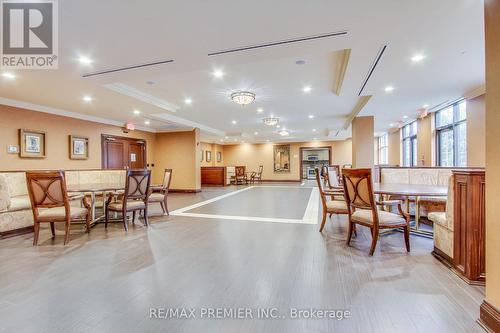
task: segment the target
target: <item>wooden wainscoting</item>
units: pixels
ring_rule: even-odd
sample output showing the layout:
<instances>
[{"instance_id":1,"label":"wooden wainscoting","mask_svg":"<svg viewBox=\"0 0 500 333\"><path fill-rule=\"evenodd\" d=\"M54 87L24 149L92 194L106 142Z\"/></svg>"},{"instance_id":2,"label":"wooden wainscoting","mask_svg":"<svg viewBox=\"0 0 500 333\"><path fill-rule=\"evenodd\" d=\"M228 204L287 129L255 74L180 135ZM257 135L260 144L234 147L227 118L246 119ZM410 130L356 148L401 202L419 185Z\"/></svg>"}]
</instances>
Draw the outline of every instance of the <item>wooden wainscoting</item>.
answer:
<instances>
[{"instance_id":1,"label":"wooden wainscoting","mask_svg":"<svg viewBox=\"0 0 500 333\"><path fill-rule=\"evenodd\" d=\"M226 183L226 168L224 167L201 167L201 184L203 185L207 185L224 186Z\"/></svg>"},{"instance_id":2,"label":"wooden wainscoting","mask_svg":"<svg viewBox=\"0 0 500 333\"><path fill-rule=\"evenodd\" d=\"M500 332L500 311L493 306L485 300L484 300L480 308L480 317L478 320L478 322L487 332L496 333Z\"/></svg>"},{"instance_id":3,"label":"wooden wainscoting","mask_svg":"<svg viewBox=\"0 0 500 333\"><path fill-rule=\"evenodd\" d=\"M484 285L486 277L485 272L485 170L468 170L452 170L455 177L454 192L454 235L453 264L454 268L464 280L471 284Z\"/></svg>"}]
</instances>

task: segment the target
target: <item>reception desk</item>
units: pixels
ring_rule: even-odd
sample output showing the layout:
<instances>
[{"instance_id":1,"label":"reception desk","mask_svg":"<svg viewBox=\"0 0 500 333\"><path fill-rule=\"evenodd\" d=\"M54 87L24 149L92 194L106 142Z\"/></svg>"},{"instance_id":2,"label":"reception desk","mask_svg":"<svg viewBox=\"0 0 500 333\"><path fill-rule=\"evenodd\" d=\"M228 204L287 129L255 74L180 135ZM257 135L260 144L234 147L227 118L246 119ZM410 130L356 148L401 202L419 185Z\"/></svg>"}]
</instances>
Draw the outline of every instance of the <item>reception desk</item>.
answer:
<instances>
[{"instance_id":1,"label":"reception desk","mask_svg":"<svg viewBox=\"0 0 500 333\"><path fill-rule=\"evenodd\" d=\"M226 167L201 167L201 183L202 185L206 185L223 186L227 183L226 180Z\"/></svg>"}]
</instances>

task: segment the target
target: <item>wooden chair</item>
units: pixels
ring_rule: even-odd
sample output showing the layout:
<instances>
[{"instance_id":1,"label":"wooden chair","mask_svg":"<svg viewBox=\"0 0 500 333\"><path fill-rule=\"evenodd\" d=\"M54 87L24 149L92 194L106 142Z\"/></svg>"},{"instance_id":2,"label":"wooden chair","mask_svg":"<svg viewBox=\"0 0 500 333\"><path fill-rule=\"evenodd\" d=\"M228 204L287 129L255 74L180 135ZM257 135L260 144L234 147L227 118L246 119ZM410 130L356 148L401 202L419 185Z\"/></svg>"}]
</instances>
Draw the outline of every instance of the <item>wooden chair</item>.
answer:
<instances>
[{"instance_id":1,"label":"wooden chair","mask_svg":"<svg viewBox=\"0 0 500 333\"><path fill-rule=\"evenodd\" d=\"M379 229L385 229L404 228L404 237L407 251L410 252L410 248L409 233L410 229L409 222L409 215L403 212L400 200L396 200L379 202L375 202L373 191L371 169L343 169L343 183L345 196L347 203L349 218L349 225L347 243L349 245L356 223L365 226L371 229L372 241L369 255L372 256L375 250L379 234ZM396 205L400 214L395 214L387 211L379 210L376 205L384 206L385 205Z\"/></svg>"},{"instance_id":2,"label":"wooden chair","mask_svg":"<svg viewBox=\"0 0 500 333\"><path fill-rule=\"evenodd\" d=\"M73 196L69 199L66 188L65 175L64 171L37 171L33 172L26 172L27 185L33 213L34 221L34 238L33 245L36 246L38 242L40 227L40 223L50 223L51 232L53 237L55 237L55 222L65 222L65 231L64 246L69 242L69 233L71 221L85 219L86 223L86 232L90 233L90 220L91 218L90 203L86 200L84 195ZM75 200L82 199L83 207L70 206L70 200Z\"/></svg>"},{"instance_id":3,"label":"wooden chair","mask_svg":"<svg viewBox=\"0 0 500 333\"><path fill-rule=\"evenodd\" d=\"M236 166L235 169L235 175L233 176L231 176L231 182L237 185L240 184L248 184L248 179L246 173L246 167L244 166Z\"/></svg>"},{"instance_id":4,"label":"wooden chair","mask_svg":"<svg viewBox=\"0 0 500 333\"><path fill-rule=\"evenodd\" d=\"M260 165L258 170L254 176L253 177L253 182L257 181L260 184L262 184L262 177L263 171L263 167L264 166Z\"/></svg>"},{"instance_id":5,"label":"wooden chair","mask_svg":"<svg viewBox=\"0 0 500 333\"><path fill-rule=\"evenodd\" d=\"M125 189L123 194L112 192L108 194L108 198L106 202L105 221L105 229L107 226L110 212L118 212L122 213L123 222L125 231L128 231L127 218L127 212L133 212L132 223L135 221L136 211L143 211L144 222L145 226L149 225L147 212L148 208L148 199L150 187L150 181L151 171L149 170L141 169L139 170L127 170Z\"/></svg>"},{"instance_id":6,"label":"wooden chair","mask_svg":"<svg viewBox=\"0 0 500 333\"><path fill-rule=\"evenodd\" d=\"M339 165L331 165L327 167L327 184L330 189L335 188L341 189L343 190L341 183L340 175L339 171L340 169Z\"/></svg>"},{"instance_id":7,"label":"wooden chair","mask_svg":"<svg viewBox=\"0 0 500 333\"><path fill-rule=\"evenodd\" d=\"M172 175L172 169L164 169L164 176L162 185L161 189L155 190L152 191L148 198L148 203L160 203L163 213L169 215L169 213L167 201L168 193L171 181Z\"/></svg>"},{"instance_id":8,"label":"wooden chair","mask_svg":"<svg viewBox=\"0 0 500 333\"><path fill-rule=\"evenodd\" d=\"M343 190L327 189L323 188L323 183L320 176L320 172L318 168L316 168L315 173L317 184L320 194L322 205L322 220L319 232L322 232L324 228L326 221L326 217L329 213L331 217L332 214L348 214L347 205L344 199ZM328 200L327 197L331 197L331 201Z\"/></svg>"}]
</instances>

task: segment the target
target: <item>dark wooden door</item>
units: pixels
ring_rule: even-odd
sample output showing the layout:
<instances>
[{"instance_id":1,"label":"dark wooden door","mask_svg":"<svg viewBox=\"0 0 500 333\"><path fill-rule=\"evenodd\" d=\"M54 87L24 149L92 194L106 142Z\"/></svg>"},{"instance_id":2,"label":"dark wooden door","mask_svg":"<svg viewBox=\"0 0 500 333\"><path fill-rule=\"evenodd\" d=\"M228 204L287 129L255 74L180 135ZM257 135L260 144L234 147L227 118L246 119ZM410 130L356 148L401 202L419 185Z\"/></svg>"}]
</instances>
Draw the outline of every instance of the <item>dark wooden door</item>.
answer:
<instances>
[{"instance_id":1,"label":"dark wooden door","mask_svg":"<svg viewBox=\"0 0 500 333\"><path fill-rule=\"evenodd\" d=\"M146 150L146 142L139 139L120 137L108 135L102 135L102 169L123 169L127 168L138 169L143 169L147 167Z\"/></svg>"},{"instance_id":2,"label":"dark wooden door","mask_svg":"<svg viewBox=\"0 0 500 333\"><path fill-rule=\"evenodd\" d=\"M130 142L129 147L129 154L130 168L135 169L145 168L146 167L145 158L145 143L140 141L138 142Z\"/></svg>"}]
</instances>

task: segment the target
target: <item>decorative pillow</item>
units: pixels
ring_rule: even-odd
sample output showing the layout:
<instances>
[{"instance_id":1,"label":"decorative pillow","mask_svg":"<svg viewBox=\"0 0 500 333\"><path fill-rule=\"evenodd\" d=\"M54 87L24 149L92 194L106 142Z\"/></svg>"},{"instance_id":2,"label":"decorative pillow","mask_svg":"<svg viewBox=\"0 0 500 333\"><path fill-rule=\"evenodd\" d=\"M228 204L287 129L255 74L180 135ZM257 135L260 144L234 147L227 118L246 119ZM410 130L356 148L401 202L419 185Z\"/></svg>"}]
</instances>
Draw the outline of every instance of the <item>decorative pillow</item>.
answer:
<instances>
[{"instance_id":1,"label":"decorative pillow","mask_svg":"<svg viewBox=\"0 0 500 333\"><path fill-rule=\"evenodd\" d=\"M0 174L0 211L7 210L10 205L10 199L9 188L6 180L4 176Z\"/></svg>"}]
</instances>

